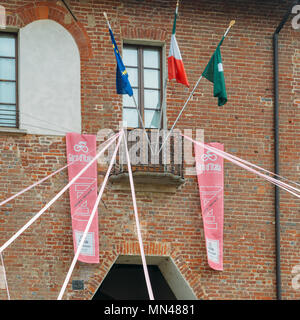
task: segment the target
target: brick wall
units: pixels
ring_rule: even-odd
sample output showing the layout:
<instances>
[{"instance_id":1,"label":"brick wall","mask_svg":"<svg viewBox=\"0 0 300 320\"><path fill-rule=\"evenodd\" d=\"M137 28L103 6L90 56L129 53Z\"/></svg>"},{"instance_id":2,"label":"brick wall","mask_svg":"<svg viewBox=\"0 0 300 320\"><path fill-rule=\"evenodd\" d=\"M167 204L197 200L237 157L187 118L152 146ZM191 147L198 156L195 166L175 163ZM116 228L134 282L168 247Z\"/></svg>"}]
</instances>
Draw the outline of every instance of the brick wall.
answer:
<instances>
[{"instance_id":1,"label":"brick wall","mask_svg":"<svg viewBox=\"0 0 300 320\"><path fill-rule=\"evenodd\" d=\"M205 129L205 142L219 141L225 144L225 150L274 172L273 113L273 62L272 39L273 32L285 13L287 4L282 1L203 1L181 1L176 34L189 81L193 87L232 18L236 23L222 46L222 54L229 103L220 108L212 94L212 85L207 80L202 81L177 126L181 129ZM196 176L186 176L186 183L174 194L141 192L136 195L146 254L171 256L199 299L276 299L274 201L274 188L268 183L225 161L224 272L212 271L207 265L201 212ZM68 2L79 22L75 22L59 1L53 1L1 0L9 12L8 25L20 27L38 19L52 19L63 25L73 36L80 50L82 85L82 132L96 134L100 128L117 129L122 116L122 99L115 92L115 60L102 11L107 11L118 45L124 39L160 40L166 42L166 53L169 49L175 2L170 0L128 1L72 0ZM73 257L72 235L68 193L65 193L48 211L4 252L4 257L10 291L12 299L56 299ZM137 238L130 191L111 191L109 187L103 197L107 207L99 206L100 265L77 264L72 279L85 279L85 291L74 291L68 286L65 299L90 299L119 254L139 254ZM65 137L1 134L0 139L0 190L2 200L66 164ZM289 20L280 35L280 173L295 182L299 177L299 84L299 32L293 30ZM54 196L68 181L67 172L63 171L50 180L0 208L0 244L4 243ZM300 299L300 291L292 288L293 267L299 264L300 224L298 200L282 191L281 197L282 291L283 299ZM171 81L167 90L168 124L170 128L188 95L188 89ZM0 299L6 299L6 290L0 290Z\"/></svg>"}]
</instances>

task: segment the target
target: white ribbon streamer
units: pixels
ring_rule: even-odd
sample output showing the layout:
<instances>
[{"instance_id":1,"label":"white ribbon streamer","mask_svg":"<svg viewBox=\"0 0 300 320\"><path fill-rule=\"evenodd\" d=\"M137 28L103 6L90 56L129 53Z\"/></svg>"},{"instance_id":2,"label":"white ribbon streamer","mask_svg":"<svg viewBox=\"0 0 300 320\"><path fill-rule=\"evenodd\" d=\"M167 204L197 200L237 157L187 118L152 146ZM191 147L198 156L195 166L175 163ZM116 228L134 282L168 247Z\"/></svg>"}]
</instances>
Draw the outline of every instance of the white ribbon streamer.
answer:
<instances>
[{"instance_id":1,"label":"white ribbon streamer","mask_svg":"<svg viewBox=\"0 0 300 320\"><path fill-rule=\"evenodd\" d=\"M109 147L115 140L119 135L121 133L118 133L112 141L111 141L85 166L71 181L49 202L31 219L13 236L3 245L0 248L0 253L4 250L14 241L29 227L51 206L74 182L91 166L93 162L97 160Z\"/></svg>"},{"instance_id":2,"label":"white ribbon streamer","mask_svg":"<svg viewBox=\"0 0 300 320\"><path fill-rule=\"evenodd\" d=\"M0 207L17 197L35 187L44 182L50 178L63 170L68 167L74 164L80 160L74 160L76 161L72 162L61 168L49 175L40 180L17 193L6 199L1 202L0 203ZM108 139L108 140L101 144L101 145L108 142L112 139L116 137L117 137L117 133L116 135ZM95 149L88 151L88 154L95 150Z\"/></svg>"},{"instance_id":3,"label":"white ribbon streamer","mask_svg":"<svg viewBox=\"0 0 300 320\"><path fill-rule=\"evenodd\" d=\"M90 227L93 220L104 191L107 182L109 177L110 172L114 163L119 146L122 138L124 134L124 131L122 131L119 137L119 140L110 163L109 167L107 171L103 182L97 198L91 214L84 232L80 242L76 251L76 253L74 257L68 272L62 287L58 297L57 300L61 300L62 298L70 278L74 268L77 261L82 248Z\"/></svg>"},{"instance_id":4,"label":"white ribbon streamer","mask_svg":"<svg viewBox=\"0 0 300 320\"><path fill-rule=\"evenodd\" d=\"M7 281L5 268L3 258L2 253L0 253L2 266L3 268L3 275L6 288L8 299L8 300L12 300L10 298L9 288L8 290L8 285Z\"/></svg>"},{"instance_id":5,"label":"white ribbon streamer","mask_svg":"<svg viewBox=\"0 0 300 320\"><path fill-rule=\"evenodd\" d=\"M136 223L138 237L141 255L144 273L147 287L150 300L154 300L151 284L149 276L145 257L142 239L138 215L136 199L134 186L132 172L130 159L126 139L124 139L125 143L126 156L127 160L128 170L132 196L134 211Z\"/></svg>"},{"instance_id":6,"label":"white ribbon streamer","mask_svg":"<svg viewBox=\"0 0 300 320\"><path fill-rule=\"evenodd\" d=\"M279 180L266 175L256 170L245 164L243 163L247 163L256 168L266 172L268 170L266 170L239 158L231 155L228 153L209 146L203 143L194 140L189 137L182 135L183 137L200 146L206 149L211 151L216 154L233 163L261 177L275 185L283 189L297 197L300 198L300 189L294 187ZM298 194L294 192L293 191L299 192L298 193Z\"/></svg>"}]
</instances>

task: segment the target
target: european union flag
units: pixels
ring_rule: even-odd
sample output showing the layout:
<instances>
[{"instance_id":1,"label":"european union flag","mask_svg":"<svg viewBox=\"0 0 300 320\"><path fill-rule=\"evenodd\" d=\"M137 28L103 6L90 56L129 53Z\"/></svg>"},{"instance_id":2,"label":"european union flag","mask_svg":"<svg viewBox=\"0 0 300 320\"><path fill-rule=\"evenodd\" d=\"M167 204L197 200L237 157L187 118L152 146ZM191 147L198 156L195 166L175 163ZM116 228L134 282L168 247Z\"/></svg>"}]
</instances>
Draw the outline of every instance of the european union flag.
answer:
<instances>
[{"instance_id":1,"label":"european union flag","mask_svg":"<svg viewBox=\"0 0 300 320\"><path fill-rule=\"evenodd\" d=\"M111 29L110 27L109 30L111 38L113 45L115 56L117 61L116 80L116 85L117 93L120 94L127 94L131 97L133 95L133 91L130 83L128 78L128 74L121 57Z\"/></svg>"}]
</instances>

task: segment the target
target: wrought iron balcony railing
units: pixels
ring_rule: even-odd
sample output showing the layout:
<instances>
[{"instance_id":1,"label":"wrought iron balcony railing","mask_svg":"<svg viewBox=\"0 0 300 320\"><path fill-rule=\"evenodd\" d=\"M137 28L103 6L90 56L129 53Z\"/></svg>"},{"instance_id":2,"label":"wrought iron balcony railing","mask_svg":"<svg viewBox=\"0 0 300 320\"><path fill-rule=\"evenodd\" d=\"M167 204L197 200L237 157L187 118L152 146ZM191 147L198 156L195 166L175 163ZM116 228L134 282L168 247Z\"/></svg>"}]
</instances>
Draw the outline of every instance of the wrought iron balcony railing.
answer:
<instances>
[{"instance_id":1,"label":"wrought iron balcony railing","mask_svg":"<svg viewBox=\"0 0 300 320\"><path fill-rule=\"evenodd\" d=\"M172 133L160 152L158 152L167 134L166 130L150 129L146 131L148 138L146 138L145 131L138 129L126 130L126 139L131 162L132 170L135 180L139 184L174 184L179 185L184 182L183 137L176 132ZM120 181L128 177L128 170L125 151L123 143L120 147L116 162L113 168L110 179L114 183Z\"/></svg>"}]
</instances>

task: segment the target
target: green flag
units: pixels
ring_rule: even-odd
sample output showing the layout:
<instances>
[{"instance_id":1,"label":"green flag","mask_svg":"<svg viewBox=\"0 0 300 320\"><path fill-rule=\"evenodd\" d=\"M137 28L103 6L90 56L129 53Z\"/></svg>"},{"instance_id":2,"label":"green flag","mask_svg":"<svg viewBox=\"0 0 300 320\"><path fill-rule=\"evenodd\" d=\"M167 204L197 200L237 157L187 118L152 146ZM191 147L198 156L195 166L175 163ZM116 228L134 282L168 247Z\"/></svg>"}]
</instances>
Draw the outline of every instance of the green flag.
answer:
<instances>
[{"instance_id":1,"label":"green flag","mask_svg":"<svg viewBox=\"0 0 300 320\"><path fill-rule=\"evenodd\" d=\"M226 91L224 73L221 55L220 47L224 39L224 37L223 37L211 58L204 71L202 75L204 77L208 80L214 83L214 97L218 97L218 106L221 106L227 103L227 95Z\"/></svg>"}]
</instances>

